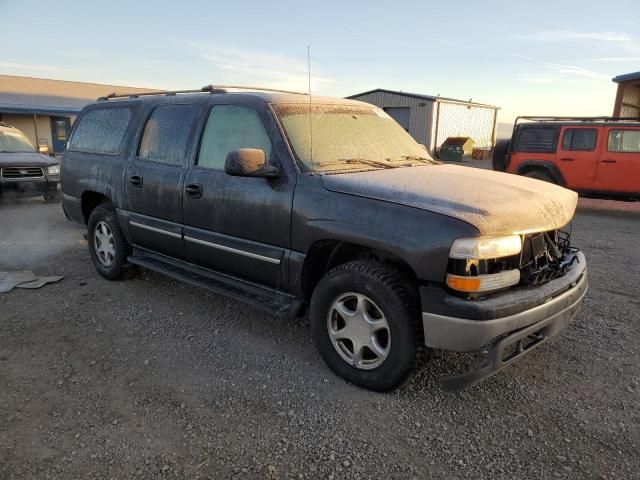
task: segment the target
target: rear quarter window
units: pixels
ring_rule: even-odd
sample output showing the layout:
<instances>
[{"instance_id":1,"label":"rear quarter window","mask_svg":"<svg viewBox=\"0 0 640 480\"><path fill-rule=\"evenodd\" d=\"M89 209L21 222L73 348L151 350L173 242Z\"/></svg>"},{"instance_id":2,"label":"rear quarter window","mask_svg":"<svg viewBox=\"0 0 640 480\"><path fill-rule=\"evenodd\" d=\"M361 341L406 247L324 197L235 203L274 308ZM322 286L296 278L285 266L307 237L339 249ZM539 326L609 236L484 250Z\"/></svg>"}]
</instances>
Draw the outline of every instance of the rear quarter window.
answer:
<instances>
[{"instance_id":1,"label":"rear quarter window","mask_svg":"<svg viewBox=\"0 0 640 480\"><path fill-rule=\"evenodd\" d=\"M146 123L138 151L138 156L143 159L168 164L181 165L188 149L189 137L198 112L197 106L190 104L175 104L171 105L160 105L154 109Z\"/></svg>"},{"instance_id":2,"label":"rear quarter window","mask_svg":"<svg viewBox=\"0 0 640 480\"><path fill-rule=\"evenodd\" d=\"M518 130L515 145L512 151L519 152L554 153L556 149L557 131L557 127L551 126L541 126L539 127L522 127Z\"/></svg>"},{"instance_id":3,"label":"rear quarter window","mask_svg":"<svg viewBox=\"0 0 640 480\"><path fill-rule=\"evenodd\" d=\"M69 142L68 150L72 151L98 154L115 155L119 154L121 150L124 136L126 132L132 116L131 108L127 106L115 107L98 108L87 111L80 117Z\"/></svg>"}]
</instances>

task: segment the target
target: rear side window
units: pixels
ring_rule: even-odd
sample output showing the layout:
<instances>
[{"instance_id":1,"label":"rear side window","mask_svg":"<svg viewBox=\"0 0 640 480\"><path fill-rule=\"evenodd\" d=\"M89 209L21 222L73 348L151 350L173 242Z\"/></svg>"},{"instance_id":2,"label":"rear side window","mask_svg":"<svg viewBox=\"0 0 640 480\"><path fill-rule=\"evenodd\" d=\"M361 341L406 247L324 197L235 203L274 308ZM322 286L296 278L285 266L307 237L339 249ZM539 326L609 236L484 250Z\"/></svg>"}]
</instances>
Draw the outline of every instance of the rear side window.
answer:
<instances>
[{"instance_id":1,"label":"rear side window","mask_svg":"<svg viewBox=\"0 0 640 480\"><path fill-rule=\"evenodd\" d=\"M514 151L525 152L530 152L551 153L555 152L555 148L557 132L557 128L552 126L543 126L541 127L522 127L519 129L518 136Z\"/></svg>"},{"instance_id":2,"label":"rear side window","mask_svg":"<svg viewBox=\"0 0 640 480\"><path fill-rule=\"evenodd\" d=\"M128 126L131 119L131 112L130 107L113 107L92 109L84 113L78 121L71 139L69 145L68 149L72 151L101 154L116 155L120 153L122 145L122 141Z\"/></svg>"},{"instance_id":3,"label":"rear side window","mask_svg":"<svg viewBox=\"0 0 640 480\"><path fill-rule=\"evenodd\" d=\"M640 130L612 130L609 132L608 143L608 151L613 152L640 152Z\"/></svg>"},{"instance_id":4,"label":"rear side window","mask_svg":"<svg viewBox=\"0 0 640 480\"><path fill-rule=\"evenodd\" d=\"M225 160L229 152L237 149L246 148L262 149L265 153L266 159L270 158L272 151L272 145L263 123L256 111L249 107L229 105L216 105L211 111L203 135L198 160L198 165L215 169L224 169Z\"/></svg>"},{"instance_id":5,"label":"rear side window","mask_svg":"<svg viewBox=\"0 0 640 480\"><path fill-rule=\"evenodd\" d=\"M168 164L181 165L187 152L190 133L197 114L197 107L193 105L177 104L175 105L162 105L155 108L145 125L144 132L139 147L138 156L143 159Z\"/></svg>"},{"instance_id":6,"label":"rear side window","mask_svg":"<svg viewBox=\"0 0 640 480\"><path fill-rule=\"evenodd\" d=\"M565 151L592 151L595 149L597 137L597 129L571 129L566 129L563 136L562 149Z\"/></svg>"}]
</instances>

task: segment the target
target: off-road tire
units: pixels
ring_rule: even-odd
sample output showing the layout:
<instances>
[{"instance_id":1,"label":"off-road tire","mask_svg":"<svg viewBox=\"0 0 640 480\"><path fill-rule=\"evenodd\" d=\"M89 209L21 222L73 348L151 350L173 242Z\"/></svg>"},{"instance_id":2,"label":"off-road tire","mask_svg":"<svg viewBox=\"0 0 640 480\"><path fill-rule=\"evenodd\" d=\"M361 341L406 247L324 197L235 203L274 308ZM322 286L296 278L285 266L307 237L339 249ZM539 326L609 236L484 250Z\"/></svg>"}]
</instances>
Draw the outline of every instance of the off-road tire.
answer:
<instances>
[{"instance_id":1,"label":"off-road tire","mask_svg":"<svg viewBox=\"0 0 640 480\"><path fill-rule=\"evenodd\" d=\"M352 383L376 391L389 391L401 385L415 367L422 352L424 343L420 319L418 296L409 282L402 278L396 270L388 268L377 262L364 260L350 262L339 266L327 272L317 285L313 293L310 306L310 320L313 340L318 351L328 366L337 374ZM389 326L390 336L390 345L388 355L382 364L373 369L365 370L359 369L343 360L332 343L327 325L330 308L334 301L346 292L355 292L365 295L375 302L385 316Z\"/></svg>"},{"instance_id":2,"label":"off-road tire","mask_svg":"<svg viewBox=\"0 0 640 480\"><path fill-rule=\"evenodd\" d=\"M556 183L548 174L543 171L537 170L533 170L524 174L525 177L533 178L539 180L544 181L550 183Z\"/></svg>"},{"instance_id":3,"label":"off-road tire","mask_svg":"<svg viewBox=\"0 0 640 480\"><path fill-rule=\"evenodd\" d=\"M100 275L109 280L115 280L120 278L124 272L127 262L127 258L130 252L130 248L123 234L118 221L115 210L110 203L102 203L94 208L89 217L87 239L90 254L93 264ZM95 238L95 233L96 227L100 222L104 222L109 228L113 237L113 245L115 252L113 256L113 262L108 266L103 265L99 259L96 251Z\"/></svg>"},{"instance_id":4,"label":"off-road tire","mask_svg":"<svg viewBox=\"0 0 640 480\"><path fill-rule=\"evenodd\" d=\"M503 172L506 171L507 165L507 161L506 157L510 146L510 139L503 139L497 141L492 153L492 169L495 171L499 171Z\"/></svg>"}]
</instances>

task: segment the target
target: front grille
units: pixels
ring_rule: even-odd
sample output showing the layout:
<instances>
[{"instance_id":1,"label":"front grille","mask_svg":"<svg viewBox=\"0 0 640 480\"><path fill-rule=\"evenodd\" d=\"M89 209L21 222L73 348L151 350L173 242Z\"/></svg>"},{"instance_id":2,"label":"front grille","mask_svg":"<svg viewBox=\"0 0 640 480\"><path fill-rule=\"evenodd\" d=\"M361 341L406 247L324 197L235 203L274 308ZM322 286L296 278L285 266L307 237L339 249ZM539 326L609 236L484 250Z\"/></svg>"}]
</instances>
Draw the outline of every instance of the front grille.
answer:
<instances>
[{"instance_id":1,"label":"front grille","mask_svg":"<svg viewBox=\"0 0 640 480\"><path fill-rule=\"evenodd\" d=\"M0 170L2 178L7 179L37 178L45 176L41 167L5 167Z\"/></svg>"},{"instance_id":2,"label":"front grille","mask_svg":"<svg viewBox=\"0 0 640 480\"><path fill-rule=\"evenodd\" d=\"M544 283L555 278L558 278L566 273L566 269L562 262L563 255L570 249L569 244L569 234L556 230L552 231L525 235L519 268L521 272L521 284L527 285Z\"/></svg>"}]
</instances>

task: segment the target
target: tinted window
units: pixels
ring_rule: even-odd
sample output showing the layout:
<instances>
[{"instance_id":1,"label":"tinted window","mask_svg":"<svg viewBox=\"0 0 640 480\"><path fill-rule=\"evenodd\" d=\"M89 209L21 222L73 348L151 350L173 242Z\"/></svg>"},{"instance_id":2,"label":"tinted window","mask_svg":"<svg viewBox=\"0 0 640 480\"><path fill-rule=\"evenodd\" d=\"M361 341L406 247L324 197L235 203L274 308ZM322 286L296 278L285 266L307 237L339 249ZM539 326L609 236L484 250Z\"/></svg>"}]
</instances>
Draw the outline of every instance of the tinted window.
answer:
<instances>
[{"instance_id":1,"label":"tinted window","mask_svg":"<svg viewBox=\"0 0 640 480\"><path fill-rule=\"evenodd\" d=\"M597 134L597 129L566 129L563 138L563 150L568 151L591 151L595 149Z\"/></svg>"},{"instance_id":2,"label":"tinted window","mask_svg":"<svg viewBox=\"0 0 640 480\"><path fill-rule=\"evenodd\" d=\"M242 148L249 148L262 149L265 153L267 159L271 157L272 145L262 121L255 110L247 107L227 105L219 105L212 108L203 134L198 161L198 165L218 169L224 169L225 160L228 153L234 150Z\"/></svg>"},{"instance_id":3,"label":"tinted window","mask_svg":"<svg viewBox=\"0 0 640 480\"><path fill-rule=\"evenodd\" d=\"M550 153L555 151L555 144L557 129L556 127L520 127L518 135L518 141L513 151L532 152L545 152Z\"/></svg>"},{"instance_id":4,"label":"tinted window","mask_svg":"<svg viewBox=\"0 0 640 480\"><path fill-rule=\"evenodd\" d=\"M165 163L178 165L182 164L183 159L187 152L189 135L197 114L197 107L193 105L179 105L164 105L156 107L147 121L140 144L138 156L143 159Z\"/></svg>"},{"instance_id":5,"label":"tinted window","mask_svg":"<svg viewBox=\"0 0 640 480\"><path fill-rule=\"evenodd\" d=\"M79 120L69 144L69 150L83 152L114 155L120 153L121 146L123 138L131 118L131 110L127 107L108 107L110 108L93 109L84 113Z\"/></svg>"},{"instance_id":6,"label":"tinted window","mask_svg":"<svg viewBox=\"0 0 640 480\"><path fill-rule=\"evenodd\" d=\"M640 152L640 130L613 130L609 132L608 143L608 150L612 152Z\"/></svg>"}]
</instances>

